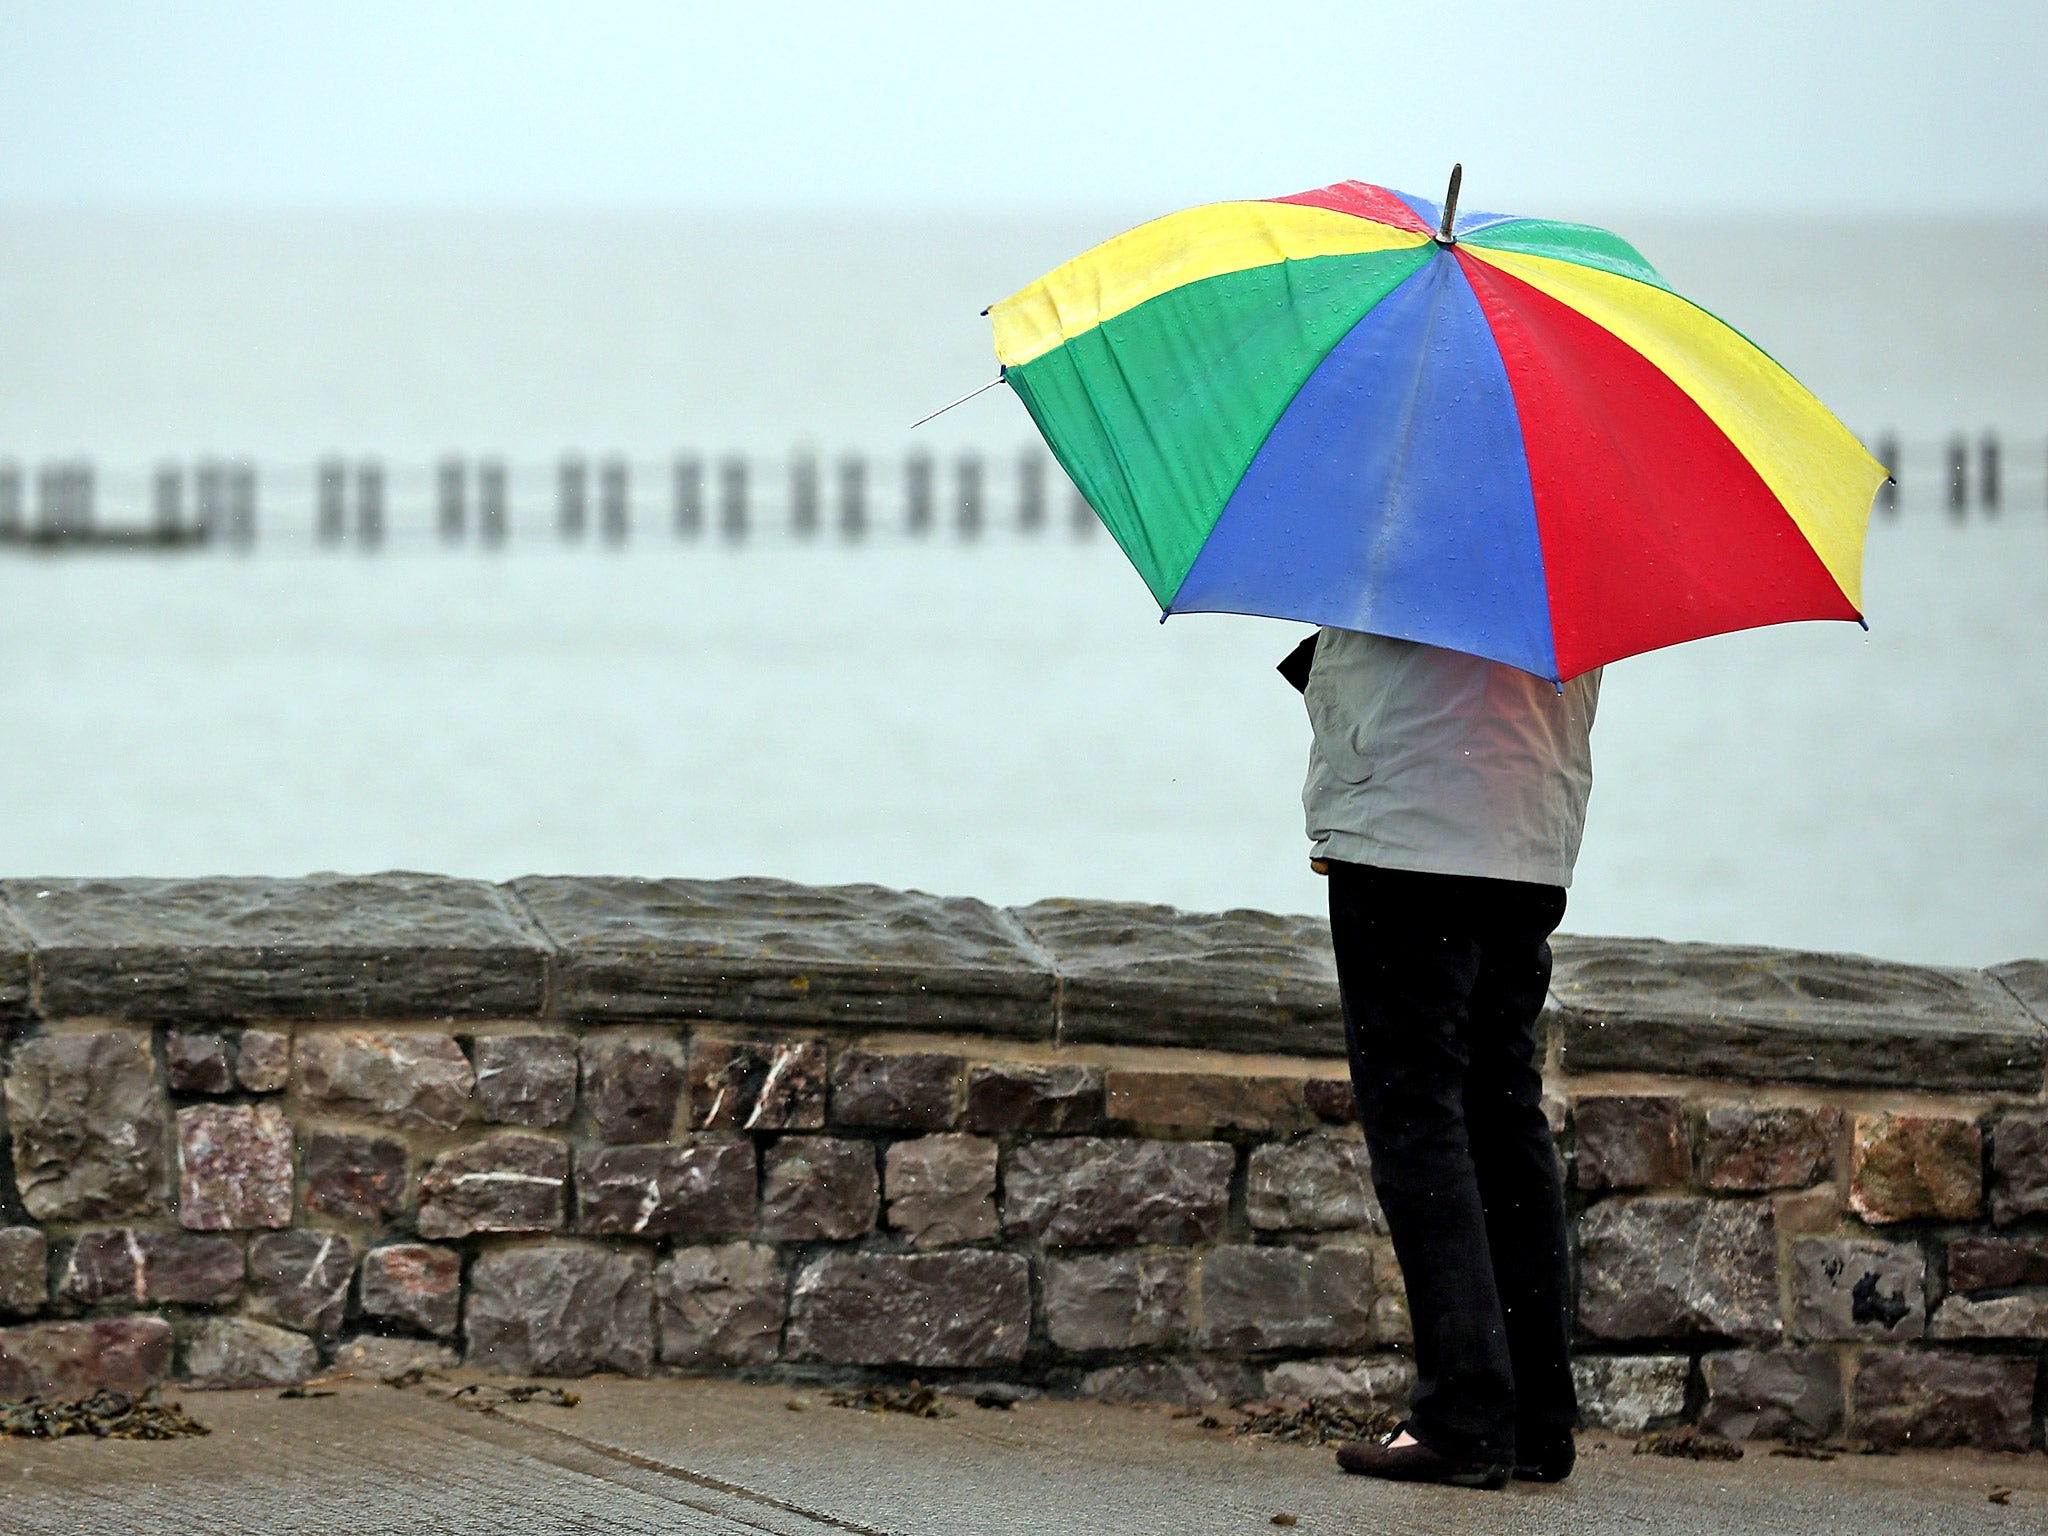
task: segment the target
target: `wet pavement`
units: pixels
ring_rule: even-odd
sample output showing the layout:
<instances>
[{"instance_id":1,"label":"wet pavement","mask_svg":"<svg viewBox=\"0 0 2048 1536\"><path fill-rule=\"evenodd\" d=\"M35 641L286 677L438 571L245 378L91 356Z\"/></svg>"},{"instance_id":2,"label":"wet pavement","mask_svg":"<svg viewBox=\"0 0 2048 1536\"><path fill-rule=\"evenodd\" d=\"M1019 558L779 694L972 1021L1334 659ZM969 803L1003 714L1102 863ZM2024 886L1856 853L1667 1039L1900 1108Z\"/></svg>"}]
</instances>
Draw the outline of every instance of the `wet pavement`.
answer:
<instances>
[{"instance_id":1,"label":"wet pavement","mask_svg":"<svg viewBox=\"0 0 2048 1536\"><path fill-rule=\"evenodd\" d=\"M484 1412L445 1400L448 1382L402 1389L341 1382L330 1396L282 1400L275 1391L184 1394L184 1405L214 1433L171 1442L0 1441L0 1533L247 1533L251 1536L602 1532L609 1536L721 1536L844 1532L914 1536L1072 1532L1191 1536L1290 1527L1298 1532L1449 1533L1932 1533L2048 1530L2048 1457L1929 1452L1817 1462L1776 1457L1757 1445L1738 1463L1704 1463L1632 1455L1626 1438L1586 1435L1579 1473L1568 1484L1485 1493L1376 1484L1337 1473L1329 1452L1238 1437L1162 1411L1037 1401L999 1412L959 1400L953 1418L926 1419L832 1408L822 1391L725 1383L598 1380L571 1383L578 1405L509 1404Z\"/></svg>"}]
</instances>

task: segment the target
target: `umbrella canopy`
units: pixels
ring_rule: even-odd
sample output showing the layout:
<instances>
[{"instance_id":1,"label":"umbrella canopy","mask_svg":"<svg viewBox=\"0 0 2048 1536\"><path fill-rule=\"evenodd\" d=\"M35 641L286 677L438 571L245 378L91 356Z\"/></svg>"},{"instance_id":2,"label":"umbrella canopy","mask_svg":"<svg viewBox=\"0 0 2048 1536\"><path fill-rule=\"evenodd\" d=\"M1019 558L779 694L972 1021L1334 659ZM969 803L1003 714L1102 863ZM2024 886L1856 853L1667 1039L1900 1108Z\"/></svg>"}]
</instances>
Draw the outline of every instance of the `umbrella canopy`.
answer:
<instances>
[{"instance_id":1,"label":"umbrella canopy","mask_svg":"<svg viewBox=\"0 0 2048 1536\"><path fill-rule=\"evenodd\" d=\"M1860 619L1862 547L1872 499L1887 472L1790 374L1737 332L1676 294L1630 244L1592 226L1465 211L1446 224L1437 203L1356 181L1288 197L1207 205L1154 221L1098 246L990 309L999 361L1052 450L1147 582L1163 612L1247 612L1407 638L1491 658L1557 681L1631 654L1729 630L1800 619Z\"/></svg>"}]
</instances>

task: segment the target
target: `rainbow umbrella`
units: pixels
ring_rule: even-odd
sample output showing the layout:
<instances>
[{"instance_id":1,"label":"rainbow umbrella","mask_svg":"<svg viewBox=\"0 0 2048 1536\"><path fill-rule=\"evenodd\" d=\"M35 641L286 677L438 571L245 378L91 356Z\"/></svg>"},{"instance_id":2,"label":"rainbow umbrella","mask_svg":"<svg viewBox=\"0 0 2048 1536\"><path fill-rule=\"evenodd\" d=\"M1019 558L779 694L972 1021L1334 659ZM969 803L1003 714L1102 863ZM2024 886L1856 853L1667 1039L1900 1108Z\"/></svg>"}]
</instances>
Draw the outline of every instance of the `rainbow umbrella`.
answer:
<instances>
[{"instance_id":1,"label":"rainbow umbrella","mask_svg":"<svg viewBox=\"0 0 2048 1536\"><path fill-rule=\"evenodd\" d=\"M1023 401L1054 453L1148 584L1163 613L1215 611L1275 616L1411 639L1501 661L1557 681L1614 659L1716 633L1799 619L1859 619L1862 551L1872 498L1887 473L1829 411L1758 347L1673 291L1630 244L1593 226L1456 210L1456 172L1445 205L1355 181L1274 200L1217 203L1170 215L1105 242L990 309L1003 376Z\"/></svg>"}]
</instances>

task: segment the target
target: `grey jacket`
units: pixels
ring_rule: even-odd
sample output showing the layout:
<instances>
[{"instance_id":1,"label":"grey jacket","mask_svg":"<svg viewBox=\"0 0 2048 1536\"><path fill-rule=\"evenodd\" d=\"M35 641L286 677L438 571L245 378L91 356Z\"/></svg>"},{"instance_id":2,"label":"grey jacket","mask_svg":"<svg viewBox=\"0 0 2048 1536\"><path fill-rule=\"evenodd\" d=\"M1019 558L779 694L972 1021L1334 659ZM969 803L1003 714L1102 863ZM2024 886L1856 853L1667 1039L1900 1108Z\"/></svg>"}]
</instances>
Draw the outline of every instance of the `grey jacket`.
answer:
<instances>
[{"instance_id":1,"label":"grey jacket","mask_svg":"<svg viewBox=\"0 0 2048 1536\"><path fill-rule=\"evenodd\" d=\"M1327 627L1320 632L1304 696L1314 735L1303 800L1314 855L1395 869L1481 876L1568 887L1579 850L1592 777L1589 737L1600 689L1598 669L1557 687L1517 668L1442 648Z\"/></svg>"}]
</instances>

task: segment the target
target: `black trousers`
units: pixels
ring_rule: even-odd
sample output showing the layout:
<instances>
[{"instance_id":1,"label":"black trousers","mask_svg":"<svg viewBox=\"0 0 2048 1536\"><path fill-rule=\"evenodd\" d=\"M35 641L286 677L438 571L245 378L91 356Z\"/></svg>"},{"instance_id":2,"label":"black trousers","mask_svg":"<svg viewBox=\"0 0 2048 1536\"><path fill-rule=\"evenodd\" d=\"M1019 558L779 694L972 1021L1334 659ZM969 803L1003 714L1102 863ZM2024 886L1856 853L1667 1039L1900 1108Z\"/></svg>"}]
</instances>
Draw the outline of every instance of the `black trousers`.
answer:
<instances>
[{"instance_id":1,"label":"black trousers","mask_svg":"<svg viewBox=\"0 0 2048 1536\"><path fill-rule=\"evenodd\" d=\"M1353 1082L1377 1191L1404 1276L1413 1326L1417 1381L1409 1427L1417 1438L1445 1455L1499 1463L1532 1458L1568 1435L1578 1416L1569 1363L1571 1303L1560 1173L1544 1110L1536 1026L1551 975L1549 937L1564 914L1564 889L1522 882L1401 871L1330 861L1331 924Z\"/></svg>"}]
</instances>

